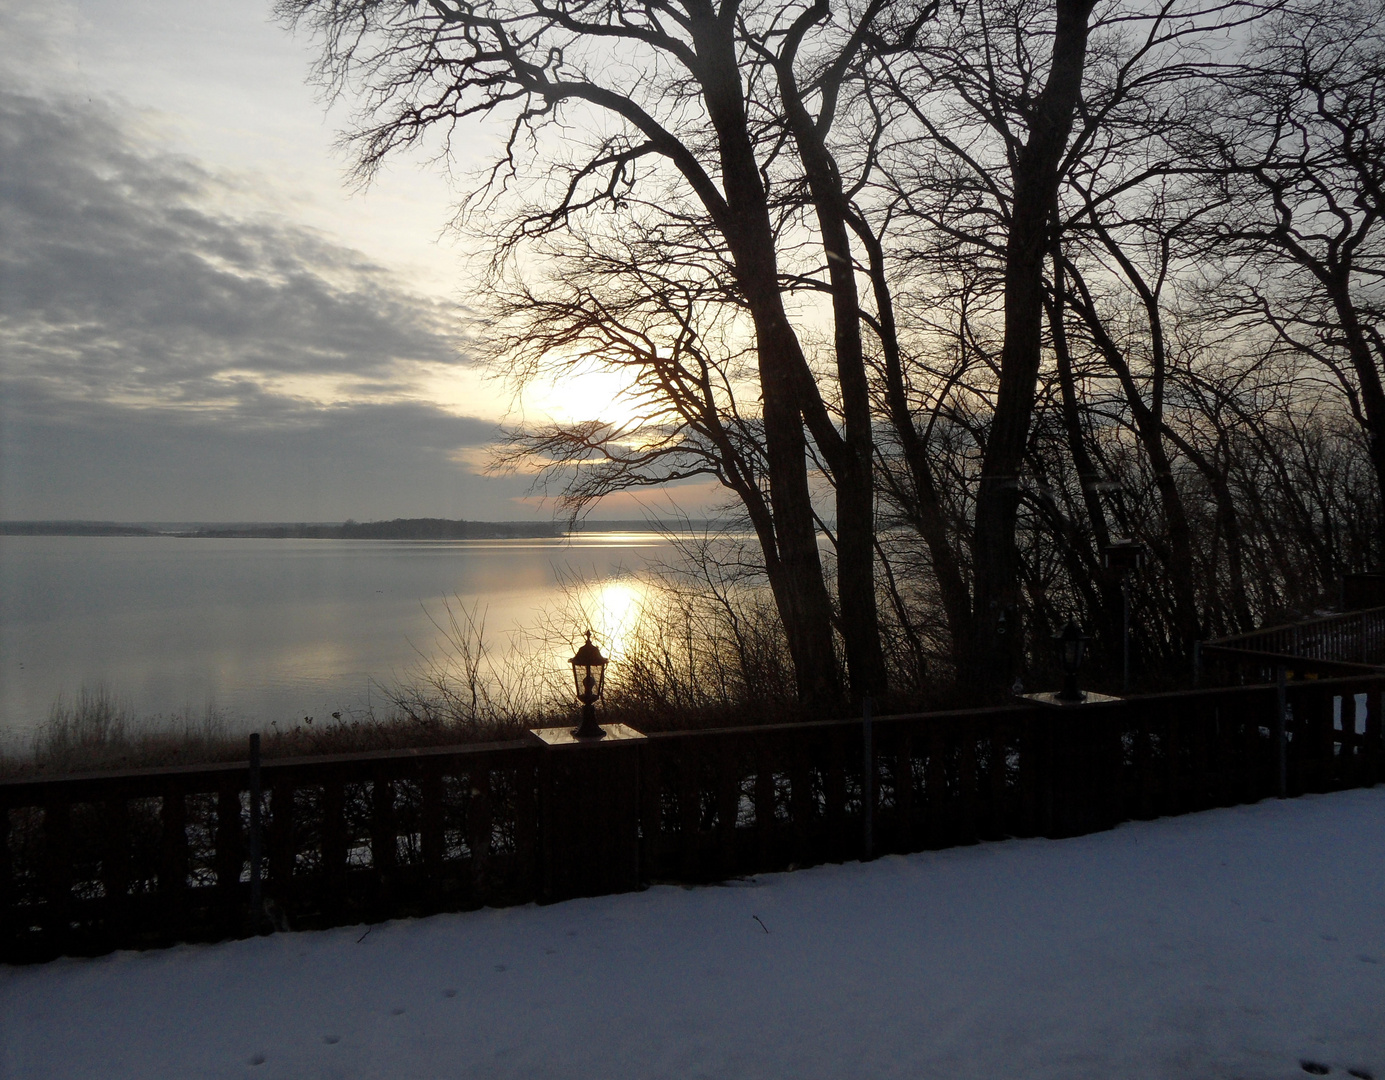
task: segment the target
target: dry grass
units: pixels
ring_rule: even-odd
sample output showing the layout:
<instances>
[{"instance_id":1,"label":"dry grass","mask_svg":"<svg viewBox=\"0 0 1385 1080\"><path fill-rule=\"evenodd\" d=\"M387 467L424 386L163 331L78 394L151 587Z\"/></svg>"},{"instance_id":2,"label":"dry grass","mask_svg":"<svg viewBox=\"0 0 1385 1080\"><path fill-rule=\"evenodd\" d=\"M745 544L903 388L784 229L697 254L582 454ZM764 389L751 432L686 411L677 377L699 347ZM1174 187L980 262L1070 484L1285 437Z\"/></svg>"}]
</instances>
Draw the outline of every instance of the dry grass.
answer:
<instances>
[{"instance_id":1,"label":"dry grass","mask_svg":"<svg viewBox=\"0 0 1385 1080\"><path fill-rule=\"evenodd\" d=\"M57 775L99 770L115 770L156 765L179 765L234 759L245 756L242 743L233 736L223 718L211 707L200 716L182 714L150 720L137 717L103 685L91 690L83 687L74 702L59 698L50 709L48 721L37 730L26 756L7 755L0 759L0 776L17 776L38 774Z\"/></svg>"},{"instance_id":2,"label":"dry grass","mask_svg":"<svg viewBox=\"0 0 1385 1080\"><path fill-rule=\"evenodd\" d=\"M71 775L90 772L244 761L247 755L247 738L210 707L199 716L183 715L137 718L103 687L93 691L83 689L73 703L58 701L24 753L0 756L0 778ZM524 724L458 723L434 715L422 716L392 710L382 716L373 711L336 716L328 723L301 723L283 728L273 721L262 732L262 752L266 759L459 744L516 738L524 731Z\"/></svg>"}]
</instances>

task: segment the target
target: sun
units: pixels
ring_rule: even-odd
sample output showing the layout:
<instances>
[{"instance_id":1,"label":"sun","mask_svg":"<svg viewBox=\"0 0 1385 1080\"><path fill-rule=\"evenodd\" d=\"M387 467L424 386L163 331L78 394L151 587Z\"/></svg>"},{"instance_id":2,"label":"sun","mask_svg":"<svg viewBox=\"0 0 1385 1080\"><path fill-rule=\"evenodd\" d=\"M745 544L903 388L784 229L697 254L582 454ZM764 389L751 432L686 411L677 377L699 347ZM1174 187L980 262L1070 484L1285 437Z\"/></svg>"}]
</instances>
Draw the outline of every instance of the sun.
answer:
<instances>
[{"instance_id":1,"label":"sun","mask_svg":"<svg viewBox=\"0 0 1385 1080\"><path fill-rule=\"evenodd\" d=\"M525 386L520 402L526 416L565 426L588 421L597 420L619 427L634 427L641 418L634 377L631 373L601 368L588 368L551 381L535 381Z\"/></svg>"}]
</instances>

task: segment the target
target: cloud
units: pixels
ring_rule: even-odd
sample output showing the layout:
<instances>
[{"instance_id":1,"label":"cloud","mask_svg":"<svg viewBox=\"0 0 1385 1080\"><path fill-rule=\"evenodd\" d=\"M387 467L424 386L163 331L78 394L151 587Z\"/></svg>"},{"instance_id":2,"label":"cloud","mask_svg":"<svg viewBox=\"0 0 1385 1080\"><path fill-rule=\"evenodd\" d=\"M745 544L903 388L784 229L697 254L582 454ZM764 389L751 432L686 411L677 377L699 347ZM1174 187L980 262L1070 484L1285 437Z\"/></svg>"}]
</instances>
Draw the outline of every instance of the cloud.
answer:
<instances>
[{"instance_id":1,"label":"cloud","mask_svg":"<svg viewBox=\"0 0 1385 1080\"><path fill-rule=\"evenodd\" d=\"M181 157L148 152L132 137L130 120L110 105L44 100L10 91L0 93L0 203L4 216L4 244L0 254L0 331L8 373L30 373L75 395L223 404L257 376L347 377L389 383L403 363L455 364L460 340L454 317L437 304L400 288L384 268L312 231L266 213L234 212L247 199L228 181Z\"/></svg>"},{"instance_id":2,"label":"cloud","mask_svg":"<svg viewBox=\"0 0 1385 1080\"><path fill-rule=\"evenodd\" d=\"M531 516L509 500L527 490L525 480L480 477L452 461L459 447L481 444L495 436L491 422L456 416L418 402L293 409L275 402L271 418L257 426L228 422L222 416L175 408L132 409L103 402L73 402L26 390L6 394L0 409L0 485L6 519L92 519L138 521L332 520L427 516L499 519Z\"/></svg>"},{"instance_id":3,"label":"cloud","mask_svg":"<svg viewBox=\"0 0 1385 1080\"><path fill-rule=\"evenodd\" d=\"M141 136L138 118L114 105L45 98L0 88L0 511L5 518L80 517L157 520L334 519L440 514L473 517L512 516L524 482L480 479L467 464L495 433L494 421L456 415L429 400L425 389L465 366L457 313L404 287L385 267L321 234L258 208L253 191L184 157L154 152Z\"/></svg>"}]
</instances>

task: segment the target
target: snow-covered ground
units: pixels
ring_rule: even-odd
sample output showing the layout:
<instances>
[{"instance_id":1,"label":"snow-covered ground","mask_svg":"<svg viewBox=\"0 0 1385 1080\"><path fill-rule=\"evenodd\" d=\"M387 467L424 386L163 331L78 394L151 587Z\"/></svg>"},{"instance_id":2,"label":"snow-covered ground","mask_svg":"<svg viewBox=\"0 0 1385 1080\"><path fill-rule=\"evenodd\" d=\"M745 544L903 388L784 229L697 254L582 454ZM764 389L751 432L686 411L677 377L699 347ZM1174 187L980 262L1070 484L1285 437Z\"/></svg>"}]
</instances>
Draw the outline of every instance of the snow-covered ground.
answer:
<instances>
[{"instance_id":1,"label":"snow-covered ground","mask_svg":"<svg viewBox=\"0 0 1385 1080\"><path fill-rule=\"evenodd\" d=\"M657 887L640 894L447 916L357 928L0 970L0 1074L7 1078L368 1077L817 1078L1303 1078L1308 1066L1385 1080L1385 788L1276 802L1120 827L1114 832L1066 841L1013 841L777 875L708 888Z\"/></svg>"}]
</instances>

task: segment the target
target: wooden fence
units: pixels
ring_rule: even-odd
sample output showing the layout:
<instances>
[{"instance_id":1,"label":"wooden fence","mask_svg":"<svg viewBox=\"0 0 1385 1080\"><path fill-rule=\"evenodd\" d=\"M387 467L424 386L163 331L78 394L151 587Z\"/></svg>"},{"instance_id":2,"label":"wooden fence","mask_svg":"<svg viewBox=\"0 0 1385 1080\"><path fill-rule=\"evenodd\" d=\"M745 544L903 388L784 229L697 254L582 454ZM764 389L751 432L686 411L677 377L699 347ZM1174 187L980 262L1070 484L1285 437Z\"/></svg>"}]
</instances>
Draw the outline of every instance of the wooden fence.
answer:
<instances>
[{"instance_id":1,"label":"wooden fence","mask_svg":"<svg viewBox=\"0 0 1385 1080\"><path fill-rule=\"evenodd\" d=\"M693 882L1016 836L1069 836L1107 828L1121 821L1254 801L1267 796L1373 784L1382 774L1384 675L1308 683L1205 690L1062 708L1025 704L993 709L841 721L655 734L639 740L553 748L534 740L464 747L269 761L261 769L265 904L269 922L299 929L622 891L659 881ZM0 782L0 958L13 962L244 935L257 928L250 916L250 784L247 764Z\"/></svg>"}]
</instances>

